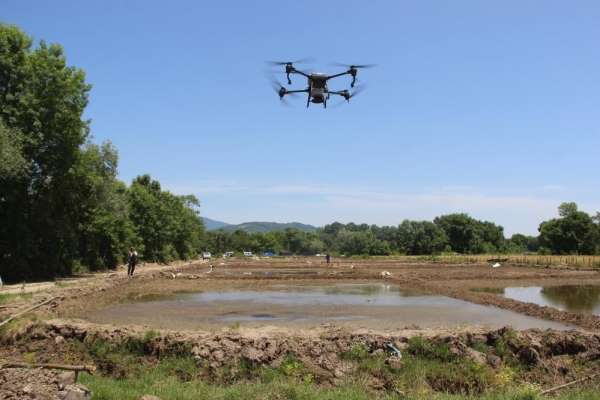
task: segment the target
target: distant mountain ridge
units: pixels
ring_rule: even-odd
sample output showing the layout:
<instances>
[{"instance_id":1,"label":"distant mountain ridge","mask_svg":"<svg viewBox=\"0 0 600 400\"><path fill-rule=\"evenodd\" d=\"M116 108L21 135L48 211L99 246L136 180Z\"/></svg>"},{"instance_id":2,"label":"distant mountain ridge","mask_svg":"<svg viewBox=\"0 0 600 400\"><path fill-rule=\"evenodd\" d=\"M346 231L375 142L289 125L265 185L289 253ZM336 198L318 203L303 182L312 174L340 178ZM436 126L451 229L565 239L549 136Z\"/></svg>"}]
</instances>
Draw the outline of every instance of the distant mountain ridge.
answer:
<instances>
[{"instance_id":1,"label":"distant mountain ridge","mask_svg":"<svg viewBox=\"0 0 600 400\"><path fill-rule=\"evenodd\" d=\"M229 224L224 222L203 217L204 223L207 230L216 230L223 229L224 231L231 232L238 230L242 230L251 233L263 233L275 231L283 231L289 228L307 232L313 232L318 228L314 226L297 222L281 223L275 222L255 221L238 224Z\"/></svg>"},{"instance_id":2,"label":"distant mountain ridge","mask_svg":"<svg viewBox=\"0 0 600 400\"><path fill-rule=\"evenodd\" d=\"M203 221L204 221L204 225L207 230L214 230L226 227L232 225L221 221L210 219L211 218L202 217Z\"/></svg>"}]
</instances>

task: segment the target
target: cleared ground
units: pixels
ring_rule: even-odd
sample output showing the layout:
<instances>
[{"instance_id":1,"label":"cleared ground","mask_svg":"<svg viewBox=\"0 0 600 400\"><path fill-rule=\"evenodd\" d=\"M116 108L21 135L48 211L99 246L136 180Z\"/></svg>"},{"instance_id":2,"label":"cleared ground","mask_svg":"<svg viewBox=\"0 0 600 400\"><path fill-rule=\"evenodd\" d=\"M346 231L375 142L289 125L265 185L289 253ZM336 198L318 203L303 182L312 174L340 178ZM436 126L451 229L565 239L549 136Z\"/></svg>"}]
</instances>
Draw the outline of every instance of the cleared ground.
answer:
<instances>
[{"instance_id":1,"label":"cleared ground","mask_svg":"<svg viewBox=\"0 0 600 400\"><path fill-rule=\"evenodd\" d=\"M376 259L336 259L328 267L322 258L311 257L259 259L222 259L165 266L141 265L134 279L128 279L124 270L65 281L31 293L13 291L5 296L0 311L2 320L48 298L55 300L2 329L1 359L13 361L95 364L99 373L82 378L99 398L138 398L147 391L165 398L348 398L352 392L355 398L472 398L535 399L543 389L600 372L600 317L591 314L570 312L509 299L497 294L495 288L526 286L600 285L599 271L560 267L547 268L506 264L494 269L488 263L443 263L418 260ZM455 323L452 318L419 325L401 317L389 319L389 305L356 304L356 297L316 308L313 297L286 292L287 288L317 287L322 288L359 288L365 285L403 293L412 302L430 298L445 299L448 314L467 314L478 319L477 307L485 306L481 319L489 309L503 316L499 326L525 318L577 329L571 332L530 330L522 331ZM56 398L59 388L52 389L53 375L38 376L38 371L2 368L0 379L11 383L0 398L40 398L23 395L23 386L44 378L48 398ZM202 291L196 303L164 308L160 304L179 301ZM403 350L403 361L391 357L386 343L392 343ZM432 308L415 308L412 317L425 321ZM247 297L253 294L275 297L278 302L257 302ZM596 387L585 382L575 386L586 388L585 397L594 399ZM219 297L228 294L247 296L218 303ZM373 291L365 296L384 303L394 296L380 298ZM348 318L349 311L371 319ZM158 387L148 384L153 378L162 382ZM164 325L148 324L153 316ZM526 386L526 381L538 384L533 389ZM146 309L123 310L140 305ZM251 321L238 318L250 315Z\"/></svg>"}]
</instances>

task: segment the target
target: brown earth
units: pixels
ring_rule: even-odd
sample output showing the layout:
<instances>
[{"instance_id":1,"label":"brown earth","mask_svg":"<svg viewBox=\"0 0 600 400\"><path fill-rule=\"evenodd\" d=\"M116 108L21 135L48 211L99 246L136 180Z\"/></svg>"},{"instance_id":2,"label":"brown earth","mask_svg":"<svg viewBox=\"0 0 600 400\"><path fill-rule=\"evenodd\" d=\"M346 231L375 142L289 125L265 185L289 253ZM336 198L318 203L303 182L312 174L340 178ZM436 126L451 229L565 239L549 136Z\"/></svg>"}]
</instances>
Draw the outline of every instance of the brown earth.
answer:
<instances>
[{"instance_id":1,"label":"brown earth","mask_svg":"<svg viewBox=\"0 0 600 400\"><path fill-rule=\"evenodd\" d=\"M134 279L128 280L123 268L116 272L99 274L57 285L48 290L36 293L25 302L6 305L0 309L1 319L51 296L59 296L58 300L52 304L41 308L38 313L51 317L66 318L84 316L88 311L99 309L111 304L173 293L201 291L240 287L259 291L276 283L347 282L363 283L383 279L381 273L387 270L391 275L384 280L397 285L403 290L442 295L479 304L493 306L530 316L563 323L594 331L600 329L600 317L589 314L574 313L517 301L491 293L472 291L478 288L501 288L507 286L552 286L570 284L600 284L600 272L591 270L581 270L504 265L500 268L491 268L485 264L452 264L399 262L392 259L338 259L328 267L320 257L292 257L267 259L230 259L213 261L214 271L208 274L208 262L178 263L170 266L148 265L139 267Z\"/></svg>"},{"instance_id":2,"label":"brown earth","mask_svg":"<svg viewBox=\"0 0 600 400\"><path fill-rule=\"evenodd\" d=\"M511 350L514 356L540 365L535 381L557 383L576 377L566 366L570 361L563 358L577 358L578 362L593 361L588 372L597 370L600 351L600 316L573 313L509 299L490 293L472 291L477 288L500 288L508 286L550 286L570 284L600 284L599 271L508 265L493 269L484 264L405 263L390 259L337 259L330 267L317 257L289 257L291 258L213 260L214 271L209 274L209 262L178 263L167 265L148 264L137 268L135 279L127 279L125 270L90 275L49 285L22 300L0 306L0 321L48 298L56 298L53 302L34 311L45 323L23 324L16 336L4 337L0 349L0 360L23 361L25 354L35 353L37 362L62 362L69 363L94 362L76 351L76 343L93 338L120 342L133 335L141 335L145 329L131 325L114 327L73 320L90 312L112 304L175 293L241 287L258 291L276 283L349 282L361 283L381 280L398 285L401 289L441 295L518 312L525 315L578 326L580 332L566 332L526 330L518 333L519 339ZM371 351L381 350L384 343L393 342L402 348L410 336L422 335L451 343L459 352L467 352L482 361L481 356L466 349L476 339L492 344L502 332L467 327L450 329L402 329L392 333L327 326L309 330L265 326L259 328L183 331L165 331L145 345L149 355L182 351L189 352L211 370L240 358L271 365L277 364L286 352L293 351L325 381L333 382L345 374L346 366L339 356L357 342L366 343ZM27 398L28 383L40 382L49 387L47 399L59 396L58 372L36 370L0 369L0 387L10 387L0 394L0 398ZM118 373L118 366L100 366L104 373ZM388 277L383 278L382 271L390 272ZM490 363L498 362L492 358L484 361ZM18 382L17 387L6 382Z\"/></svg>"},{"instance_id":3,"label":"brown earth","mask_svg":"<svg viewBox=\"0 0 600 400\"><path fill-rule=\"evenodd\" d=\"M582 332L561 332L530 330L517 332L506 328L490 331L469 329L450 331L428 330L402 330L389 335L366 331L349 331L333 327L303 331L263 328L240 331L231 329L216 334L208 332L164 331L149 333L139 328L102 327L92 323L57 320L49 320L42 323L36 322L25 324L3 336L0 349L0 358L5 361L20 361L24 354L29 354L37 363L96 364L98 373L118 378L127 376L128 371L112 358L93 357L87 350L97 345L130 346L134 344L140 362L150 366L159 359L175 355L191 356L202 369L206 379L218 379L223 368L233 374L240 363L277 367L291 354L302 362L314 376L317 384L335 385L354 372L357 364L343 356L359 344L372 355L389 353L388 343L393 344L405 356L412 354L409 339L418 335L432 342L447 346L450 355L466 358L499 371L505 363L520 362L524 367L522 379L548 387L600 372L600 335ZM73 378L51 371L0 368L0 398L12 399L31 398L62 398L64 391L78 389L64 386L73 383ZM501 356L476 350L482 345L492 349L500 343L507 349ZM402 367L402 357L389 356L385 363ZM373 382L385 389L387 382L380 382L380 377L373 377Z\"/></svg>"}]
</instances>

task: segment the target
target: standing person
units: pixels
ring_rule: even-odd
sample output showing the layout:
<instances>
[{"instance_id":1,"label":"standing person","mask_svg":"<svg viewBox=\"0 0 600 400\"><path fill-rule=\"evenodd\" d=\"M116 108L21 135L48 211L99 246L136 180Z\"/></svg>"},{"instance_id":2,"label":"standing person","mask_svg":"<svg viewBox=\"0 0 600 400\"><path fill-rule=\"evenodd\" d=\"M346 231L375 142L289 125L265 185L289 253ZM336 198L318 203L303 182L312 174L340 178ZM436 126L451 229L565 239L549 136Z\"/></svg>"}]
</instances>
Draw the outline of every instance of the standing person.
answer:
<instances>
[{"instance_id":1,"label":"standing person","mask_svg":"<svg viewBox=\"0 0 600 400\"><path fill-rule=\"evenodd\" d=\"M327 254L326 255L326 264L329 265L331 260L331 257L329 253Z\"/></svg>"},{"instance_id":2,"label":"standing person","mask_svg":"<svg viewBox=\"0 0 600 400\"><path fill-rule=\"evenodd\" d=\"M138 260L138 255L136 250L132 247L131 246L128 255L128 277L132 279L134 271Z\"/></svg>"}]
</instances>

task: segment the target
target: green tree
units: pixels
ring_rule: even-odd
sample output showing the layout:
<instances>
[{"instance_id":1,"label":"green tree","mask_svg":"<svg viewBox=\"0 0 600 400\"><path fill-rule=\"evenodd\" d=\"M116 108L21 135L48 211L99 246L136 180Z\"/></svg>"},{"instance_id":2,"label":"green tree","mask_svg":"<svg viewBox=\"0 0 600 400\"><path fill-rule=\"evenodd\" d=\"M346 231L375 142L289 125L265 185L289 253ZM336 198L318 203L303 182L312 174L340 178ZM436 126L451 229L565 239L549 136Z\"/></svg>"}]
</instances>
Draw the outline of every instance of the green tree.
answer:
<instances>
[{"instance_id":1,"label":"green tree","mask_svg":"<svg viewBox=\"0 0 600 400\"><path fill-rule=\"evenodd\" d=\"M539 242L537 237L524 235L517 233L513 234L509 240L507 240L505 252L510 253L537 252L539 246Z\"/></svg>"},{"instance_id":2,"label":"green tree","mask_svg":"<svg viewBox=\"0 0 600 400\"><path fill-rule=\"evenodd\" d=\"M130 209L130 218L134 228L142 244L140 251L144 259L159 262L168 262L175 259L186 259L196 256L203 246L204 228L197 209L199 205L198 200L192 196L176 196L167 191L162 191L160 182L153 180L148 174L135 178L128 192L128 201Z\"/></svg>"},{"instance_id":3,"label":"green tree","mask_svg":"<svg viewBox=\"0 0 600 400\"><path fill-rule=\"evenodd\" d=\"M428 221L414 221L404 220L398 227L397 237L400 251L410 255L434 254L442 252L446 246L448 242L445 232L439 227L433 223Z\"/></svg>"},{"instance_id":4,"label":"green tree","mask_svg":"<svg viewBox=\"0 0 600 400\"><path fill-rule=\"evenodd\" d=\"M3 266L3 277L10 280L21 279L47 278L57 274L68 274L77 255L77 232L82 211L77 200L77 176L75 171L81 147L88 135L88 122L81 117L88 100L89 85L85 83L85 76L82 70L68 66L62 49L59 45L42 43L33 50L31 39L16 27L0 24L0 119L3 125L3 143L8 143L15 150L10 169L15 172L15 163L19 174L3 175L0 181L0 227L0 256Z\"/></svg>"},{"instance_id":5,"label":"green tree","mask_svg":"<svg viewBox=\"0 0 600 400\"><path fill-rule=\"evenodd\" d=\"M123 262L129 246L137 246L140 242L134 231L129 215L129 209L127 201L127 187L117 179L118 152L110 142L105 142L100 146L88 143L82 151L77 166L76 172L78 176L78 193L83 211L80 218L79 245L79 258L81 263L93 270L116 267L119 263Z\"/></svg>"},{"instance_id":6,"label":"green tree","mask_svg":"<svg viewBox=\"0 0 600 400\"><path fill-rule=\"evenodd\" d=\"M600 232L597 225L591 216L584 212L579 211L575 203L564 203L559 206L559 218L549 220L541 223L539 227L540 237L539 236L540 245L548 249L555 254L596 254L600 249Z\"/></svg>"},{"instance_id":7,"label":"green tree","mask_svg":"<svg viewBox=\"0 0 600 400\"><path fill-rule=\"evenodd\" d=\"M472 253L472 254L497 251L502 248L504 240L503 228L488 221L480 221L473 218L466 214L450 214L434 218L434 223L444 231L448 239L448 243L453 251L461 253Z\"/></svg>"},{"instance_id":8,"label":"green tree","mask_svg":"<svg viewBox=\"0 0 600 400\"><path fill-rule=\"evenodd\" d=\"M0 182L6 180L19 177L20 176L27 172L28 165L23 153L24 137L21 133L14 129L9 129L0 118Z\"/></svg>"}]
</instances>

